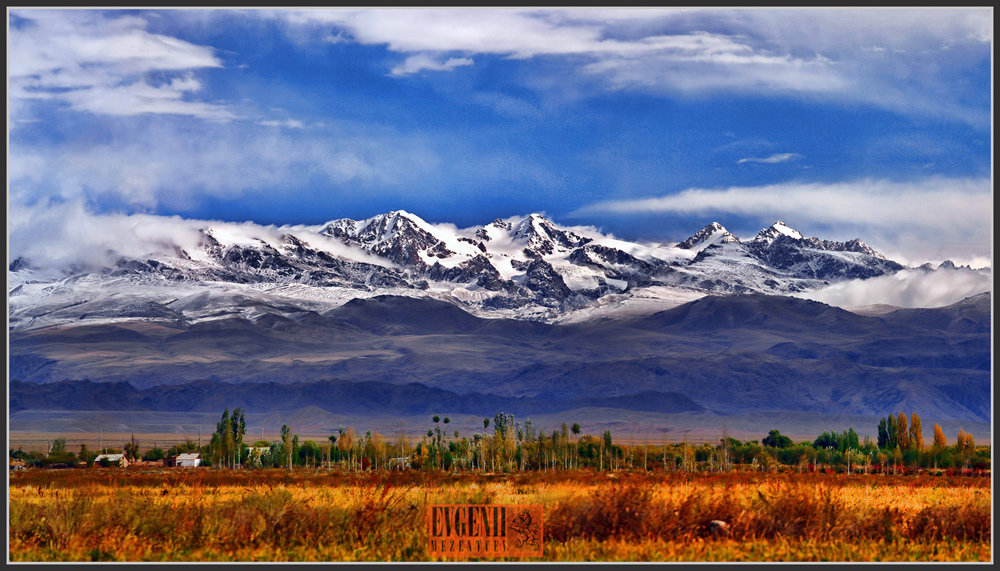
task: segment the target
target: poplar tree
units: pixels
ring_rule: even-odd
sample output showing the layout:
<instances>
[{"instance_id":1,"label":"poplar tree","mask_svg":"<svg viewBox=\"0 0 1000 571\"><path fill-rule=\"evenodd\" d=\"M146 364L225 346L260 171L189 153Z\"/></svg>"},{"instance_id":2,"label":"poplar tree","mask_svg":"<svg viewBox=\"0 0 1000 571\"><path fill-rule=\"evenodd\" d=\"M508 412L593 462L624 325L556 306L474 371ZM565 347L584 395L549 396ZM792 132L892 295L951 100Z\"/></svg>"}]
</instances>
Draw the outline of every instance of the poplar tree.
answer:
<instances>
[{"instance_id":1,"label":"poplar tree","mask_svg":"<svg viewBox=\"0 0 1000 571\"><path fill-rule=\"evenodd\" d=\"M888 448L889 444L889 438L887 430L887 422L885 417L880 419L878 426L877 444L880 449Z\"/></svg>"},{"instance_id":2,"label":"poplar tree","mask_svg":"<svg viewBox=\"0 0 1000 571\"><path fill-rule=\"evenodd\" d=\"M974 437L969 433L964 432L961 428L958 433L957 442L957 447L960 453L971 454L975 448Z\"/></svg>"},{"instance_id":3,"label":"poplar tree","mask_svg":"<svg viewBox=\"0 0 1000 571\"><path fill-rule=\"evenodd\" d=\"M886 448L891 450L897 447L898 443L898 435L896 425L896 417L890 413L886 420L887 437Z\"/></svg>"},{"instance_id":4,"label":"poplar tree","mask_svg":"<svg viewBox=\"0 0 1000 571\"><path fill-rule=\"evenodd\" d=\"M910 444L918 451L922 451L924 447L924 443L922 433L922 426L920 417L914 412L911 415L911 421L909 431L909 436Z\"/></svg>"},{"instance_id":5,"label":"poplar tree","mask_svg":"<svg viewBox=\"0 0 1000 571\"><path fill-rule=\"evenodd\" d=\"M288 470L291 470L292 466L292 455L293 451L292 440L292 435L290 427L286 424L283 424L281 428L281 439L285 449Z\"/></svg>"},{"instance_id":6,"label":"poplar tree","mask_svg":"<svg viewBox=\"0 0 1000 571\"><path fill-rule=\"evenodd\" d=\"M231 463L234 467L239 463L246 426L244 412L241 408L236 408L233 412L230 422L231 441L232 447L230 451L231 459Z\"/></svg>"},{"instance_id":7,"label":"poplar tree","mask_svg":"<svg viewBox=\"0 0 1000 571\"><path fill-rule=\"evenodd\" d=\"M896 425L897 431L897 445L902 450L906 450L910 448L909 433L907 425L907 418L904 412L900 412L898 416Z\"/></svg>"},{"instance_id":8,"label":"poplar tree","mask_svg":"<svg viewBox=\"0 0 1000 571\"><path fill-rule=\"evenodd\" d=\"M130 441L124 445L124 453L126 457L131 461L135 461L139 456L139 446L135 438L133 433L131 436ZM55 450L55 446L53 446L53 450Z\"/></svg>"},{"instance_id":9,"label":"poplar tree","mask_svg":"<svg viewBox=\"0 0 1000 571\"><path fill-rule=\"evenodd\" d=\"M943 450L946 446L946 438L944 432L939 424L935 424L933 428L934 436L934 447Z\"/></svg>"}]
</instances>

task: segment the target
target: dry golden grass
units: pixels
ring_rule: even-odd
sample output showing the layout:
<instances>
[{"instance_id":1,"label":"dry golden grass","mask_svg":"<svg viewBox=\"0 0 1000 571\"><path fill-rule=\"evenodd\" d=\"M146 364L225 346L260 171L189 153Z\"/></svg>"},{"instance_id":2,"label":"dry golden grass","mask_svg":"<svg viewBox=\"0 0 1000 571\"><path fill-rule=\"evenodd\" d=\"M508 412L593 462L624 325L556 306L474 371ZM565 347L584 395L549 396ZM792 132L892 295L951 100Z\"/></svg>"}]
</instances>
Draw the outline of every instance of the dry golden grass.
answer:
<instances>
[{"instance_id":1,"label":"dry golden grass","mask_svg":"<svg viewBox=\"0 0 1000 571\"><path fill-rule=\"evenodd\" d=\"M426 561L425 505L436 503L540 504L544 507L545 561L990 561L991 495L988 478L802 475L724 474L611 474L586 471L502 475L421 473L344 474L282 471L88 469L12 474L9 492L10 558L14 561ZM730 535L713 538L707 525L714 518L728 522Z\"/></svg>"}]
</instances>

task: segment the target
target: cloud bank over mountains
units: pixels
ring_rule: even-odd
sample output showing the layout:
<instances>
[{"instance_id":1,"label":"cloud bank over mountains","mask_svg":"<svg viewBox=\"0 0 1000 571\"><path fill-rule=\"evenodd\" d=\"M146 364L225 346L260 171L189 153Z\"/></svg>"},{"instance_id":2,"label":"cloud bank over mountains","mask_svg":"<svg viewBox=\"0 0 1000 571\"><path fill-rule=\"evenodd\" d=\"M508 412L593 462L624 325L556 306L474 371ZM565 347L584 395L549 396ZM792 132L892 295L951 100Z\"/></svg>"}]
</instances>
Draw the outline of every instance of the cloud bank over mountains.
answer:
<instances>
[{"instance_id":1,"label":"cloud bank over mountains","mask_svg":"<svg viewBox=\"0 0 1000 571\"><path fill-rule=\"evenodd\" d=\"M603 201L580 208L575 215L602 213L676 213L715 216L735 215L775 218L828 228L840 238L861 236L891 258L913 264L950 259L961 264L989 265L989 257L983 255L991 242L992 231L991 184L989 179L952 179L936 177L907 183L884 180L863 180L831 184L813 183L786 183L754 187L735 187L716 189L688 189L675 194L652 198Z\"/></svg>"},{"instance_id":2,"label":"cloud bank over mountains","mask_svg":"<svg viewBox=\"0 0 1000 571\"><path fill-rule=\"evenodd\" d=\"M942 307L983 292L992 291L992 273L985 271L976 271L965 268L941 268L934 271L904 270L892 275L875 277L867 280L854 280L833 284L825 288L801 295L801 297L841 307L852 308L881 304L910 308L915 307Z\"/></svg>"}]
</instances>

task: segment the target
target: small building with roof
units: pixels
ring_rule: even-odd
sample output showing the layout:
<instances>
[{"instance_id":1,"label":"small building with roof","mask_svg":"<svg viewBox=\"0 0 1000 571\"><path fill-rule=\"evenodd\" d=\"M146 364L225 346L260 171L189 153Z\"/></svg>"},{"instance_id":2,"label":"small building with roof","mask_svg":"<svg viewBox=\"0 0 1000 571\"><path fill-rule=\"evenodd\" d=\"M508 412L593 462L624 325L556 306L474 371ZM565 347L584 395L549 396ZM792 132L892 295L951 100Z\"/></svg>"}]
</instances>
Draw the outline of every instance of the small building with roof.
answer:
<instances>
[{"instance_id":1,"label":"small building with roof","mask_svg":"<svg viewBox=\"0 0 1000 571\"><path fill-rule=\"evenodd\" d=\"M200 453L182 453L177 455L175 462L175 465L179 467L197 467L201 464Z\"/></svg>"},{"instance_id":2,"label":"small building with roof","mask_svg":"<svg viewBox=\"0 0 1000 571\"><path fill-rule=\"evenodd\" d=\"M124 467L128 467L129 462L125 455L120 453L118 454L100 454L94 458L93 465L98 466L104 465L105 459L109 465Z\"/></svg>"}]
</instances>

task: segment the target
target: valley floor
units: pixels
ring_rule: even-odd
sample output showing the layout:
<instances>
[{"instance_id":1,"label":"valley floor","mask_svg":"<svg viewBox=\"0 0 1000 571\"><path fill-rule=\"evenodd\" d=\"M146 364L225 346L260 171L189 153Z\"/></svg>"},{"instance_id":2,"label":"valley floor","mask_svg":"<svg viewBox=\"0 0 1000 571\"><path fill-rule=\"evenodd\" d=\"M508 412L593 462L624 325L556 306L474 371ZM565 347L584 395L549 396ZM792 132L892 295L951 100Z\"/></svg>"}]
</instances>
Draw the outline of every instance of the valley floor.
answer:
<instances>
[{"instance_id":1,"label":"valley floor","mask_svg":"<svg viewBox=\"0 0 1000 571\"><path fill-rule=\"evenodd\" d=\"M543 512L543 561L991 561L991 496L990 477L724 473L563 471L509 474L420 472L416 471L359 474L307 470L121 469L93 468L81 470L32 470L11 474L9 490L9 558L18 561L428 561L427 505L436 504L541 504ZM726 533L712 533L711 520L726 521Z\"/></svg>"}]
</instances>

